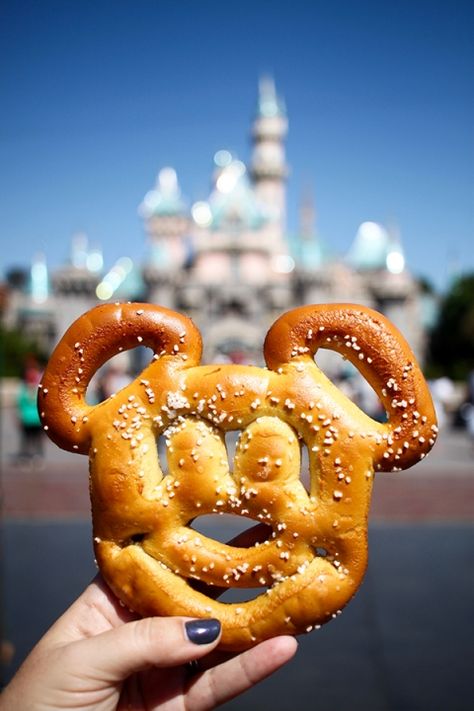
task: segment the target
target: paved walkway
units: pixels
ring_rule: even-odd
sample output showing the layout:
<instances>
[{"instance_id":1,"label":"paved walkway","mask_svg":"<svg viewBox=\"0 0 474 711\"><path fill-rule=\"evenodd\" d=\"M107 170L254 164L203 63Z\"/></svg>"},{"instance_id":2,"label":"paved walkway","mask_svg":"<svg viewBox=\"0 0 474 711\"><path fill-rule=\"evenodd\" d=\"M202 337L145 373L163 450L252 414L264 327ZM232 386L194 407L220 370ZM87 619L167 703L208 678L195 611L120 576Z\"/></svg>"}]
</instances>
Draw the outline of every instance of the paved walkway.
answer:
<instances>
[{"instance_id":1,"label":"paved walkway","mask_svg":"<svg viewBox=\"0 0 474 711\"><path fill-rule=\"evenodd\" d=\"M243 697L226 705L227 711L259 711L268 707L275 711L294 711L299 708L317 711L471 711L474 694L474 677L472 673L472 619L474 528L460 524L442 525L426 523L422 525L372 525L370 529L370 561L365 581L356 596L339 617L319 630L301 638L297 657L290 665ZM15 660L5 671L6 680L36 640L94 576L89 522L10 521L4 526L4 606L5 632L16 648Z\"/></svg>"}]
</instances>

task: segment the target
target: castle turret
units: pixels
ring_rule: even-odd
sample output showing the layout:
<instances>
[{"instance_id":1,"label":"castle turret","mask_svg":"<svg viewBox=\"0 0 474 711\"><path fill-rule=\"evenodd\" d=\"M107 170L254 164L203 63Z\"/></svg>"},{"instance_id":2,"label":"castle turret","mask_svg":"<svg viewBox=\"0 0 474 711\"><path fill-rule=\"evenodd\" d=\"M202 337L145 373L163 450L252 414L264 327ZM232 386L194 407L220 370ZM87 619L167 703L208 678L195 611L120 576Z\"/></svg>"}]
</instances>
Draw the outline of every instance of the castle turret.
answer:
<instances>
[{"instance_id":1,"label":"castle turret","mask_svg":"<svg viewBox=\"0 0 474 711\"><path fill-rule=\"evenodd\" d=\"M187 207L182 199L175 169L166 166L159 172L154 189L148 192L139 208L139 214L145 219L145 226L150 238L150 259L152 267L159 270L177 270L182 267L186 259L186 244L185 239L189 229L189 217Z\"/></svg>"},{"instance_id":2,"label":"castle turret","mask_svg":"<svg viewBox=\"0 0 474 711\"><path fill-rule=\"evenodd\" d=\"M100 282L103 263L101 249L90 249L87 235L83 233L78 233L72 236L69 262L63 265L55 271L52 281L54 293L60 308L57 309L56 320L57 335L62 334L77 317L94 306L97 301L96 289Z\"/></svg>"},{"instance_id":3,"label":"castle turret","mask_svg":"<svg viewBox=\"0 0 474 711\"><path fill-rule=\"evenodd\" d=\"M144 268L144 278L149 290L149 299L165 306L173 306L173 288L178 275L185 266L189 256L188 234L190 225L190 220L187 207L182 199L177 177L175 170L170 167L164 167L158 174L155 187L146 194L139 208L139 213L145 222L145 228L149 236L149 250L146 264Z\"/></svg>"}]
</instances>

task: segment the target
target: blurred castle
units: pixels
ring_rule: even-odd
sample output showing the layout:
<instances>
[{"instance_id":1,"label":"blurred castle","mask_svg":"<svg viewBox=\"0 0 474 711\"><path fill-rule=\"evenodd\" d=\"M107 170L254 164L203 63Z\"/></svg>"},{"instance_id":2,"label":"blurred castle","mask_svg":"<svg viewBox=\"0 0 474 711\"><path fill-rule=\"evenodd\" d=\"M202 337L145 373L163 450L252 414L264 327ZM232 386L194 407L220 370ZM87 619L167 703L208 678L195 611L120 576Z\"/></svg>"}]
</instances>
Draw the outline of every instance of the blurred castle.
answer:
<instances>
[{"instance_id":1,"label":"blurred castle","mask_svg":"<svg viewBox=\"0 0 474 711\"><path fill-rule=\"evenodd\" d=\"M127 256L120 260L107 272L103 272L101 252L89 250L84 235L74 238L71 262L49 275L45 263L39 259L33 264L28 284L12 283L5 317L7 324L35 337L48 351L76 317L99 301L144 300L185 312L193 318L203 333L206 361L220 360L260 362L263 337L268 327L279 314L297 305L321 302L356 302L373 307L385 313L404 333L418 357L422 359L424 342L420 292L417 283L407 270L400 241L379 223L365 222L359 228L352 246L343 258L331 257L320 241L314 226L314 211L310 200L301 205L299 234L289 237L286 221L286 183L288 172L285 151L285 141L288 125L284 104L277 94L272 79L260 81L257 109L252 128L252 149L250 163L247 167L225 150L216 152L212 189L207 201L196 202L189 210L182 199L175 171L171 167L160 170L155 188L146 194L139 209L148 237L148 251L142 265L135 265Z\"/></svg>"}]
</instances>

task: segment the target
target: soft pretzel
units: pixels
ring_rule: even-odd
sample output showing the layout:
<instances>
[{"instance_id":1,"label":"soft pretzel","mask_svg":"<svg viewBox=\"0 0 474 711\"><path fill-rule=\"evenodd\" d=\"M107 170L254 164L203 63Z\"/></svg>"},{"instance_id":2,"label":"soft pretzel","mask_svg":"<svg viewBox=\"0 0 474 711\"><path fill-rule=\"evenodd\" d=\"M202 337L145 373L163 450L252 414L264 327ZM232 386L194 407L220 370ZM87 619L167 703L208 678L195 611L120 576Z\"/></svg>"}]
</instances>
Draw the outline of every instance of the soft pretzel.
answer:
<instances>
[{"instance_id":1,"label":"soft pretzel","mask_svg":"<svg viewBox=\"0 0 474 711\"><path fill-rule=\"evenodd\" d=\"M111 304L93 308L70 327L52 355L39 390L39 408L45 430L56 443L67 450L88 454L95 551L99 567L111 588L126 605L142 615L180 615L218 618L223 626L222 648L240 650L279 633L301 634L335 617L359 588L367 563L367 523L374 472L404 469L422 459L434 443L437 429L431 397L413 354L400 333L381 314L358 305L342 304L305 306L286 313L275 322L266 336L264 352L267 368L238 365L200 365L201 335L188 317L149 304ZM319 347L335 350L355 365L377 393L388 415L385 424L374 421L338 390L316 365L314 356ZM86 387L97 369L118 352L142 344L154 349L153 360L132 383L99 405L89 406L85 399ZM261 524L250 545L224 544L208 538L190 526L197 517L216 512L248 517ZM257 598L237 603L218 602L211 593L229 587L266 588ZM229 467L224 436L230 430L240 430L233 466ZM168 474L163 475L155 442L163 433L167 442ZM310 480L309 493L300 478L302 446L308 451Z\"/></svg>"}]
</instances>

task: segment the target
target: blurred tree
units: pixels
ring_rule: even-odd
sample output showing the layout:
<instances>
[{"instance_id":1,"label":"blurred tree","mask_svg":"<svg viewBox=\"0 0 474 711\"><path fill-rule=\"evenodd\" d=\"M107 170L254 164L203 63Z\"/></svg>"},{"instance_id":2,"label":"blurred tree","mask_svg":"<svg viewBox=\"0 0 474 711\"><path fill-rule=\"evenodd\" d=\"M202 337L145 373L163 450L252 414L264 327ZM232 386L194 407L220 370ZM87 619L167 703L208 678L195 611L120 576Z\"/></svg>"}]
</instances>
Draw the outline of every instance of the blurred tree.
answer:
<instances>
[{"instance_id":1,"label":"blurred tree","mask_svg":"<svg viewBox=\"0 0 474 711\"><path fill-rule=\"evenodd\" d=\"M425 276L417 276L417 282L421 292L427 294L435 294L436 290L432 282Z\"/></svg>"},{"instance_id":2,"label":"blurred tree","mask_svg":"<svg viewBox=\"0 0 474 711\"><path fill-rule=\"evenodd\" d=\"M474 272L462 276L456 280L442 301L439 316L430 338L428 363L430 376L446 375L455 380L465 380L470 372L474 369Z\"/></svg>"},{"instance_id":3,"label":"blurred tree","mask_svg":"<svg viewBox=\"0 0 474 711\"><path fill-rule=\"evenodd\" d=\"M29 339L25 338L19 331L7 329L2 325L0 325L0 377L21 377L24 365L29 356L35 356L40 362L45 360L44 355L38 345Z\"/></svg>"},{"instance_id":4,"label":"blurred tree","mask_svg":"<svg viewBox=\"0 0 474 711\"><path fill-rule=\"evenodd\" d=\"M27 284L28 280L28 271L20 267L13 267L8 270L6 274L6 281L9 286L20 290L25 288Z\"/></svg>"}]
</instances>

